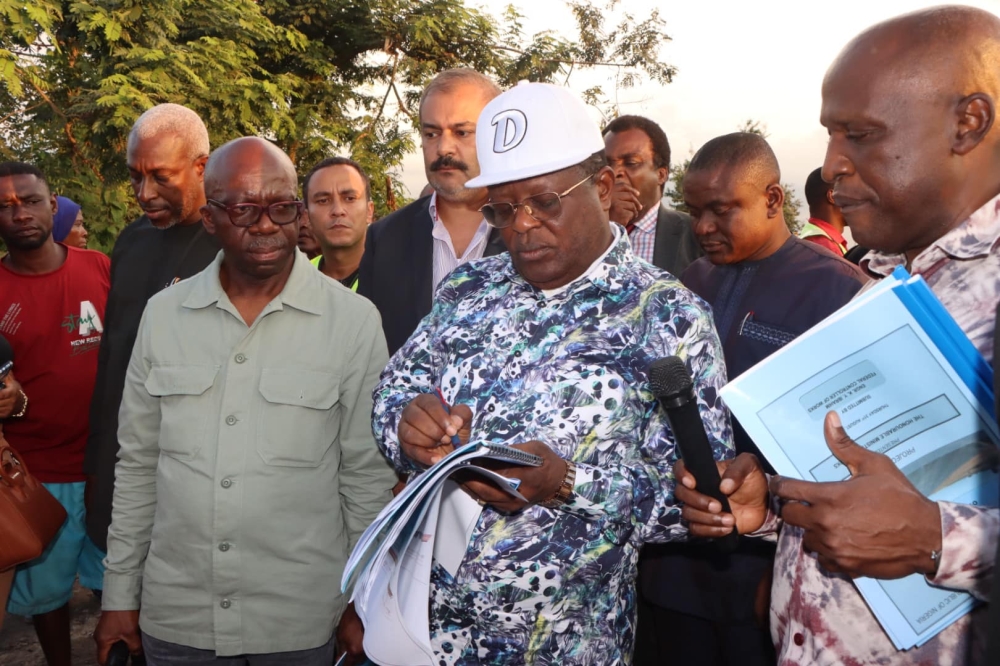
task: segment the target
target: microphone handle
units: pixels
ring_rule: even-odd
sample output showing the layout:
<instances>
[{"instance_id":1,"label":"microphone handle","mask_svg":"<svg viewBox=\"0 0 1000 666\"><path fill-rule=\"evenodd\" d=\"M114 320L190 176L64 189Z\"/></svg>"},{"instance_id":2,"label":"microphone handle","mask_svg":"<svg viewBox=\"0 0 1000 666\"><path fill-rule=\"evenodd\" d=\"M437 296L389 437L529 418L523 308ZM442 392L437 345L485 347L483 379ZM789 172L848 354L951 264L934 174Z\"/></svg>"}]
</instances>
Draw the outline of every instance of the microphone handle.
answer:
<instances>
[{"instance_id":1,"label":"microphone handle","mask_svg":"<svg viewBox=\"0 0 1000 666\"><path fill-rule=\"evenodd\" d=\"M731 513L731 509L727 498L719 488L721 480L696 402L692 394L689 400L673 400L671 406L661 399L661 404L664 408L682 458L688 471L695 477L698 491L719 501L724 512ZM738 544L740 538L735 526L729 534L713 540L720 552L732 552Z\"/></svg>"},{"instance_id":2,"label":"microphone handle","mask_svg":"<svg viewBox=\"0 0 1000 666\"><path fill-rule=\"evenodd\" d=\"M112 645L107 662L107 666L127 666L130 654L127 644L123 641L119 641Z\"/></svg>"}]
</instances>

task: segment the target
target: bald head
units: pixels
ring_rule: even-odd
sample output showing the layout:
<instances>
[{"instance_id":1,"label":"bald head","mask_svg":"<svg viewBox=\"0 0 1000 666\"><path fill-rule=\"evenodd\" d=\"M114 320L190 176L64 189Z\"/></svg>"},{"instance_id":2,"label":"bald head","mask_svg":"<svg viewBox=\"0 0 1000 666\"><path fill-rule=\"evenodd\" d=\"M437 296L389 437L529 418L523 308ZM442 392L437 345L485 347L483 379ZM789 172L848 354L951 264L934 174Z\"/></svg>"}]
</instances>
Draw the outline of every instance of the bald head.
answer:
<instances>
[{"instance_id":1,"label":"bald head","mask_svg":"<svg viewBox=\"0 0 1000 666\"><path fill-rule=\"evenodd\" d=\"M821 121L831 134L821 177L834 185L834 197L858 243L885 252L906 254L910 259L957 226L1000 191L1000 143L995 125L996 102L1000 95L1000 20L991 13L969 7L945 6L910 13L875 25L851 40L824 76Z\"/></svg>"},{"instance_id":2,"label":"bald head","mask_svg":"<svg viewBox=\"0 0 1000 666\"><path fill-rule=\"evenodd\" d=\"M222 269L229 279L236 277L247 280L263 289L271 279L283 285L294 264L299 223L303 216L305 206L297 198L297 180L294 167L287 155L273 144L259 137L243 137L229 142L212 153L205 170L205 191L208 203L201 209L205 229L217 238L225 256Z\"/></svg>"},{"instance_id":3,"label":"bald head","mask_svg":"<svg viewBox=\"0 0 1000 666\"><path fill-rule=\"evenodd\" d=\"M266 171L270 180L277 178L283 179L293 184L297 182L295 167L289 157L280 149L272 143L259 137L242 137L226 143L211 154L205 169L205 187L206 195L211 198L219 198L232 182L234 175L251 170Z\"/></svg>"},{"instance_id":4,"label":"bald head","mask_svg":"<svg viewBox=\"0 0 1000 666\"><path fill-rule=\"evenodd\" d=\"M869 74L884 79L892 78L900 87L909 87L937 95L964 92L980 91L997 98L1000 66L1000 18L986 11L967 6L942 6L910 13L879 23L858 35L846 46L828 71L827 80L848 68L862 64Z\"/></svg>"},{"instance_id":5,"label":"bald head","mask_svg":"<svg viewBox=\"0 0 1000 666\"><path fill-rule=\"evenodd\" d=\"M688 173L699 171L712 171L724 166L729 167L741 180L763 188L780 182L780 171L777 159L767 141L756 133L738 132L717 137L704 144L693 157L688 168Z\"/></svg>"}]
</instances>

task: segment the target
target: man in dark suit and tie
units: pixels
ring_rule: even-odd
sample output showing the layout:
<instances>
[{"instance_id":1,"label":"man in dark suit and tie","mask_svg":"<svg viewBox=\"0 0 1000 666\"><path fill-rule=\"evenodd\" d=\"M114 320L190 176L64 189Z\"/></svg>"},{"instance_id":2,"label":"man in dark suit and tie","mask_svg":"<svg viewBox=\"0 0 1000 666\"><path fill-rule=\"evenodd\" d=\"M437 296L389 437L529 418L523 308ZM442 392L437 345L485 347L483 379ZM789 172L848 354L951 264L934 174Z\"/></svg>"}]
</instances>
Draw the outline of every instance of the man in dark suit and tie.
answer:
<instances>
[{"instance_id":1,"label":"man in dark suit and tie","mask_svg":"<svg viewBox=\"0 0 1000 666\"><path fill-rule=\"evenodd\" d=\"M625 227L629 234L635 254L646 261L679 277L690 263L703 254L692 230L690 217L686 214L668 209L662 202L664 187L670 173L670 146L664 131L653 121L640 116L627 115L616 118L603 131L608 163L616 173L616 185L610 213L611 220Z\"/></svg>"},{"instance_id":2,"label":"man in dark suit and tie","mask_svg":"<svg viewBox=\"0 0 1000 666\"><path fill-rule=\"evenodd\" d=\"M427 178L434 192L370 225L360 269L358 293L370 299L380 312L390 355L400 348L431 309L434 289L453 268L470 260L501 253L505 248L499 234L487 225L479 209L487 200L486 188L466 188L465 183L480 173L476 152L476 124L483 107L501 93L496 83L472 69L452 69L439 73L426 88L421 98L419 110L421 141Z\"/></svg>"}]
</instances>

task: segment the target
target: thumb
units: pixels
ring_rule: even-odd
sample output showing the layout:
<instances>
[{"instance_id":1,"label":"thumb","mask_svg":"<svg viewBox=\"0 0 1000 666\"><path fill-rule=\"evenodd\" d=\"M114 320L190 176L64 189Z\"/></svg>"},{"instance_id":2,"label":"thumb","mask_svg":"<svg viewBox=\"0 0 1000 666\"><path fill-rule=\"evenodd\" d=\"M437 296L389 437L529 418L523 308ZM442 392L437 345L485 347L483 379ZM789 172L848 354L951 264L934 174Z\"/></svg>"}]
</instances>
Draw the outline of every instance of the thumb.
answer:
<instances>
[{"instance_id":1,"label":"thumb","mask_svg":"<svg viewBox=\"0 0 1000 666\"><path fill-rule=\"evenodd\" d=\"M871 456L871 452L860 446L849 437L843 427L839 414L835 411L831 411L826 414L824 425L824 435L828 446L832 454L842 463L847 466L852 476L857 475L864 463Z\"/></svg>"}]
</instances>

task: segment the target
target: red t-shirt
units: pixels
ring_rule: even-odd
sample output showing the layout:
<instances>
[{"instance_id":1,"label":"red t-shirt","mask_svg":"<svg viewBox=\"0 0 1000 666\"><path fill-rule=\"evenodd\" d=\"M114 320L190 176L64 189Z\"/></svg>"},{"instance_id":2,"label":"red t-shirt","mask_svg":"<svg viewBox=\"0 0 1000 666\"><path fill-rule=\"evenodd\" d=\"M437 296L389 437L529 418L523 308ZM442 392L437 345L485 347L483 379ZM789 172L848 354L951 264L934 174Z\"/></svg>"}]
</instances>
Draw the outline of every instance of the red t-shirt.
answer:
<instances>
[{"instance_id":1,"label":"red t-shirt","mask_svg":"<svg viewBox=\"0 0 1000 666\"><path fill-rule=\"evenodd\" d=\"M30 471L42 482L68 483L84 480L83 459L88 432L89 408L96 377L98 352L103 330L103 321L110 282L110 260L97 251L67 248L67 256L62 266L53 272L41 275L23 275L12 271L0 262L0 332L11 344L14 354L14 373L29 399L26 416L3 422L4 436L24 459Z\"/></svg>"}]
</instances>

